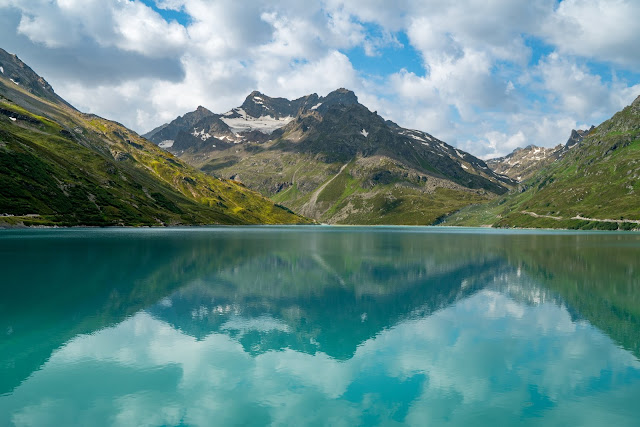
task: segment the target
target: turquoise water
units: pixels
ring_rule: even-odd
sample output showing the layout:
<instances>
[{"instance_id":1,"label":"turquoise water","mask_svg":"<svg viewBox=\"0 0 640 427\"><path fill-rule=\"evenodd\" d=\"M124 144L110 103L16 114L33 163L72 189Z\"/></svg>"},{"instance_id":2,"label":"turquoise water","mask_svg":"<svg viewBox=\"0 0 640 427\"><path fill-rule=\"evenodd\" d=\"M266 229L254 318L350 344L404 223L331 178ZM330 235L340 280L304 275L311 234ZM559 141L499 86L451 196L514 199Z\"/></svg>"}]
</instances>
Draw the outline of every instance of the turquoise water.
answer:
<instances>
[{"instance_id":1,"label":"turquoise water","mask_svg":"<svg viewBox=\"0 0 640 427\"><path fill-rule=\"evenodd\" d=\"M586 233L390 227L224 227L220 228L8 230L0 231L0 425L38 426L217 425L545 425L638 425L640 410L640 234Z\"/></svg>"}]
</instances>

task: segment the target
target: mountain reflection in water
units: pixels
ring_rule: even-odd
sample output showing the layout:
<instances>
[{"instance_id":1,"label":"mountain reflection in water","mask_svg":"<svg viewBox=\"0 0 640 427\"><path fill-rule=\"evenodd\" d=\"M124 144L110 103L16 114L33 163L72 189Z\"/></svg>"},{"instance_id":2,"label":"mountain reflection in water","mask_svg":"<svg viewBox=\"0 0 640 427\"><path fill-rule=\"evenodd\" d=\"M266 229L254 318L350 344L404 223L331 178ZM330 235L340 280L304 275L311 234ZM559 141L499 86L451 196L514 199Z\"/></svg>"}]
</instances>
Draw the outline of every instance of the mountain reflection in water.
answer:
<instances>
[{"instance_id":1,"label":"mountain reflection in water","mask_svg":"<svg viewBox=\"0 0 640 427\"><path fill-rule=\"evenodd\" d=\"M6 231L0 234L0 252L3 275L0 326L6 333L0 340L0 412L0 423L47 425L74 424L127 424L208 425L213 414L220 424L356 424L448 422L458 424L535 422L597 425L607 421L629 426L640 414L635 401L640 394L640 275L634 270L640 257L640 238L637 234L513 232L419 228L250 227L143 230L42 230Z\"/></svg>"}]
</instances>

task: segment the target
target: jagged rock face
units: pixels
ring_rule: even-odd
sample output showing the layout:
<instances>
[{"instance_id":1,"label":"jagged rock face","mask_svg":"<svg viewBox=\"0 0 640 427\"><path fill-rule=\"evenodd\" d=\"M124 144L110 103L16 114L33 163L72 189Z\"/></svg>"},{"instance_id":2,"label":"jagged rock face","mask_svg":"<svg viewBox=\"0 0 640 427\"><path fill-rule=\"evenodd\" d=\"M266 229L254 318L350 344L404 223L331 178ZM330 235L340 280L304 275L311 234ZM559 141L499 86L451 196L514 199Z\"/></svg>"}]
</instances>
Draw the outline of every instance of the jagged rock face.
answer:
<instances>
[{"instance_id":1,"label":"jagged rock face","mask_svg":"<svg viewBox=\"0 0 640 427\"><path fill-rule=\"evenodd\" d=\"M249 116L256 118L266 116L270 116L279 119L286 117L295 117L303 107L318 100L318 94L309 95L292 101L284 98L271 98L257 91L253 91L244 101L240 108Z\"/></svg>"},{"instance_id":2,"label":"jagged rock face","mask_svg":"<svg viewBox=\"0 0 640 427\"><path fill-rule=\"evenodd\" d=\"M310 108L323 112L327 111L331 106L340 105L347 106L354 105L358 105L358 99L354 92L344 88L340 88L330 93L325 97L318 100L318 103Z\"/></svg>"},{"instance_id":3,"label":"jagged rock face","mask_svg":"<svg viewBox=\"0 0 640 427\"><path fill-rule=\"evenodd\" d=\"M482 160L456 149L426 133L402 128L392 122L387 121L360 104L354 92L341 88L323 97L313 94L291 101L281 98L271 98L254 90L246 99L242 106L220 115L210 114L186 128L197 112L187 114L145 135L157 144L169 136L176 139L172 146L167 147L171 152L189 157L200 155L205 156L214 151L226 150L234 144L260 144L270 141L277 142L277 148L284 151L317 155L326 163L343 163L357 156L384 155L406 163L426 173L435 173L470 188L481 188L497 193L503 193L513 183L510 179L494 174ZM295 120L291 115L295 111Z\"/></svg>"},{"instance_id":4,"label":"jagged rock face","mask_svg":"<svg viewBox=\"0 0 640 427\"><path fill-rule=\"evenodd\" d=\"M195 150L207 150L209 147L218 149L231 146L238 138L231 130L228 125L221 120L218 115L211 114L198 121L191 126L182 128L174 137L174 143L169 147L171 151L178 152L192 148Z\"/></svg>"},{"instance_id":5,"label":"jagged rock face","mask_svg":"<svg viewBox=\"0 0 640 427\"><path fill-rule=\"evenodd\" d=\"M205 117L188 128L175 133L175 141L165 148L208 173L227 178L240 176L247 186L294 210L326 222L359 223L394 223L428 224L455 206L463 205L506 192L516 181L494 173L482 160L455 148L424 132L402 128L364 107L352 91L342 88L323 97L313 94L290 101L283 98L271 98L259 92L252 92L241 106L224 113ZM153 141L162 144L157 134L182 123L172 123L146 134ZM443 193L446 200L435 200ZM422 212L413 216L412 209Z\"/></svg>"},{"instance_id":6,"label":"jagged rock face","mask_svg":"<svg viewBox=\"0 0 640 427\"><path fill-rule=\"evenodd\" d=\"M488 160L487 165L495 172L509 177L519 182L525 181L530 178L541 169L563 157L567 152L580 144L584 138L594 128L593 126L588 130L572 130L569 139L564 145L548 148L531 145L524 148L518 148L508 155L503 157Z\"/></svg>"},{"instance_id":7,"label":"jagged rock face","mask_svg":"<svg viewBox=\"0 0 640 427\"><path fill-rule=\"evenodd\" d=\"M158 145L165 143L165 145L161 148L167 148L172 146L179 132L188 131L196 125L199 121L212 116L216 116L212 112L201 106L199 106L195 111L187 113L185 115L178 117L170 123L160 126L143 136ZM170 145L166 145L167 141L171 141Z\"/></svg>"},{"instance_id":8,"label":"jagged rock face","mask_svg":"<svg viewBox=\"0 0 640 427\"><path fill-rule=\"evenodd\" d=\"M327 163L345 163L356 157L368 157L381 155L405 164L415 170L428 174L437 174L468 188L483 189L500 194L506 190L503 186L512 184L510 180L495 175L482 160L455 148L423 132L391 126L381 117L360 104L346 104L335 103L335 99L328 105L324 114L317 113L313 111L305 113L281 130L290 138L280 144L281 149L302 152L320 156ZM346 96L346 100L352 100L356 97Z\"/></svg>"},{"instance_id":9,"label":"jagged rock face","mask_svg":"<svg viewBox=\"0 0 640 427\"><path fill-rule=\"evenodd\" d=\"M541 168L557 159L562 149L561 145L551 148L540 147L532 145L523 148L518 148L508 155L500 158L487 160L487 165L496 173L508 176L520 182L525 180L532 176Z\"/></svg>"},{"instance_id":10,"label":"jagged rock face","mask_svg":"<svg viewBox=\"0 0 640 427\"><path fill-rule=\"evenodd\" d=\"M257 91L252 92L245 100L241 106L222 114L215 114L200 106L196 111L188 113L143 135L147 139L174 153L181 153L189 148L204 147L197 139L199 137L203 140L216 137L220 142L213 141L207 147L212 148L227 147L228 143L233 142L237 143L245 141L254 142L263 142L268 139L256 133L268 135L285 126L302 113L310 111L327 112L332 106L341 105L354 105L359 104L354 92L341 88L324 97L320 97L315 93L291 101L284 98L272 98ZM212 127L215 122L216 126Z\"/></svg>"},{"instance_id":11,"label":"jagged rock face","mask_svg":"<svg viewBox=\"0 0 640 427\"><path fill-rule=\"evenodd\" d=\"M566 149L570 149L579 144L590 131L594 129L594 125L588 130L572 130L571 134L567 142L564 147Z\"/></svg>"},{"instance_id":12,"label":"jagged rock face","mask_svg":"<svg viewBox=\"0 0 640 427\"><path fill-rule=\"evenodd\" d=\"M47 81L37 74L14 54L10 54L2 49L0 49L0 76L9 79L12 83L25 89L31 93L42 98L71 107L72 106L56 94L51 86Z\"/></svg>"}]
</instances>

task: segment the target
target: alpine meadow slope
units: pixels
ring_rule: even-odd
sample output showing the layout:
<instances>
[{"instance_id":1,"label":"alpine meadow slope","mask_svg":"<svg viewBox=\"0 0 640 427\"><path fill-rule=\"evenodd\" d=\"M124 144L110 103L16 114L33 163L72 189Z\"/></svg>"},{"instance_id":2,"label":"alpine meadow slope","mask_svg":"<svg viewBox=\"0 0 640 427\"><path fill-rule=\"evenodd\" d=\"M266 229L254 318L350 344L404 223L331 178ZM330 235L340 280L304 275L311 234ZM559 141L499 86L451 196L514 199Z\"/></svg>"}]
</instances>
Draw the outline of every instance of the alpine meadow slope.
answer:
<instances>
[{"instance_id":1,"label":"alpine meadow slope","mask_svg":"<svg viewBox=\"0 0 640 427\"><path fill-rule=\"evenodd\" d=\"M537 172L544 167L564 156L569 150L578 146L584 138L594 127L588 130L572 130L571 134L568 140L565 144L547 148L530 145L524 148L518 148L506 156L487 160L487 165L496 173L508 176L516 181L521 182L530 178Z\"/></svg>"},{"instance_id":2,"label":"alpine meadow slope","mask_svg":"<svg viewBox=\"0 0 640 427\"><path fill-rule=\"evenodd\" d=\"M516 182L508 177L494 173L482 160L449 145L425 132L403 128L366 108L351 90L338 89L323 97L313 94L296 99L272 98L256 91L252 92L241 106L223 114L215 114L202 107L148 133L143 136L211 175L237 180L277 202L304 215L326 223L351 224L396 224L427 225L469 204L485 202L508 191Z\"/></svg>"},{"instance_id":3,"label":"alpine meadow slope","mask_svg":"<svg viewBox=\"0 0 640 427\"><path fill-rule=\"evenodd\" d=\"M571 149L561 158L542 169L531 178L520 185L518 189L485 205L478 205L465 208L444 220L445 225L588 229L620 230L640 229L640 95L634 102L591 131L576 147Z\"/></svg>"},{"instance_id":4,"label":"alpine meadow slope","mask_svg":"<svg viewBox=\"0 0 640 427\"><path fill-rule=\"evenodd\" d=\"M118 225L137 226L214 224L301 223L310 222L236 182L216 179L195 169L121 125L94 115L81 113L57 95L46 81L15 56L0 49L0 197L0 225L84 225L101 226Z\"/></svg>"}]
</instances>

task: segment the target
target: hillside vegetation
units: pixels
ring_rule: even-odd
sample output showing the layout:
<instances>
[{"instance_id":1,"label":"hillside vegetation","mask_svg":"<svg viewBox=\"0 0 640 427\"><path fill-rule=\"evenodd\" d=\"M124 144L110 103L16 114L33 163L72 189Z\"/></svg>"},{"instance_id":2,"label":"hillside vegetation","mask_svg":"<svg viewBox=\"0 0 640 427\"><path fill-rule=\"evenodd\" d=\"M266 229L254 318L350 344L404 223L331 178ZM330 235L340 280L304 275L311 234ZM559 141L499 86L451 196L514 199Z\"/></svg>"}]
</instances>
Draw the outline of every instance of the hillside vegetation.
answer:
<instances>
[{"instance_id":1,"label":"hillside vegetation","mask_svg":"<svg viewBox=\"0 0 640 427\"><path fill-rule=\"evenodd\" d=\"M195 169L119 124L93 115L80 113L56 96L47 84L38 86L50 95L46 97L29 89L35 82L45 82L15 56L2 51L0 57L5 73L0 76L0 223L11 225L128 225L139 226L193 224L301 223L310 221L233 181L217 179Z\"/></svg>"},{"instance_id":2,"label":"hillside vegetation","mask_svg":"<svg viewBox=\"0 0 640 427\"><path fill-rule=\"evenodd\" d=\"M590 132L580 145L572 149L561 159L552 163L525 182L516 190L485 205L470 206L445 219L444 225L457 225L511 227L531 227L616 230L640 229L640 96L633 103Z\"/></svg>"},{"instance_id":3,"label":"hillside vegetation","mask_svg":"<svg viewBox=\"0 0 640 427\"><path fill-rule=\"evenodd\" d=\"M393 224L426 225L469 204L485 202L508 191L515 181L491 171L483 161L440 140L425 132L403 128L383 118L360 103L354 92L341 88L323 97L313 94L292 101L282 98L271 98L258 92L252 92L241 106L223 114L215 114L202 107L146 134L147 138L210 175L242 181L248 187L301 214L325 223L348 224Z\"/></svg>"}]
</instances>

